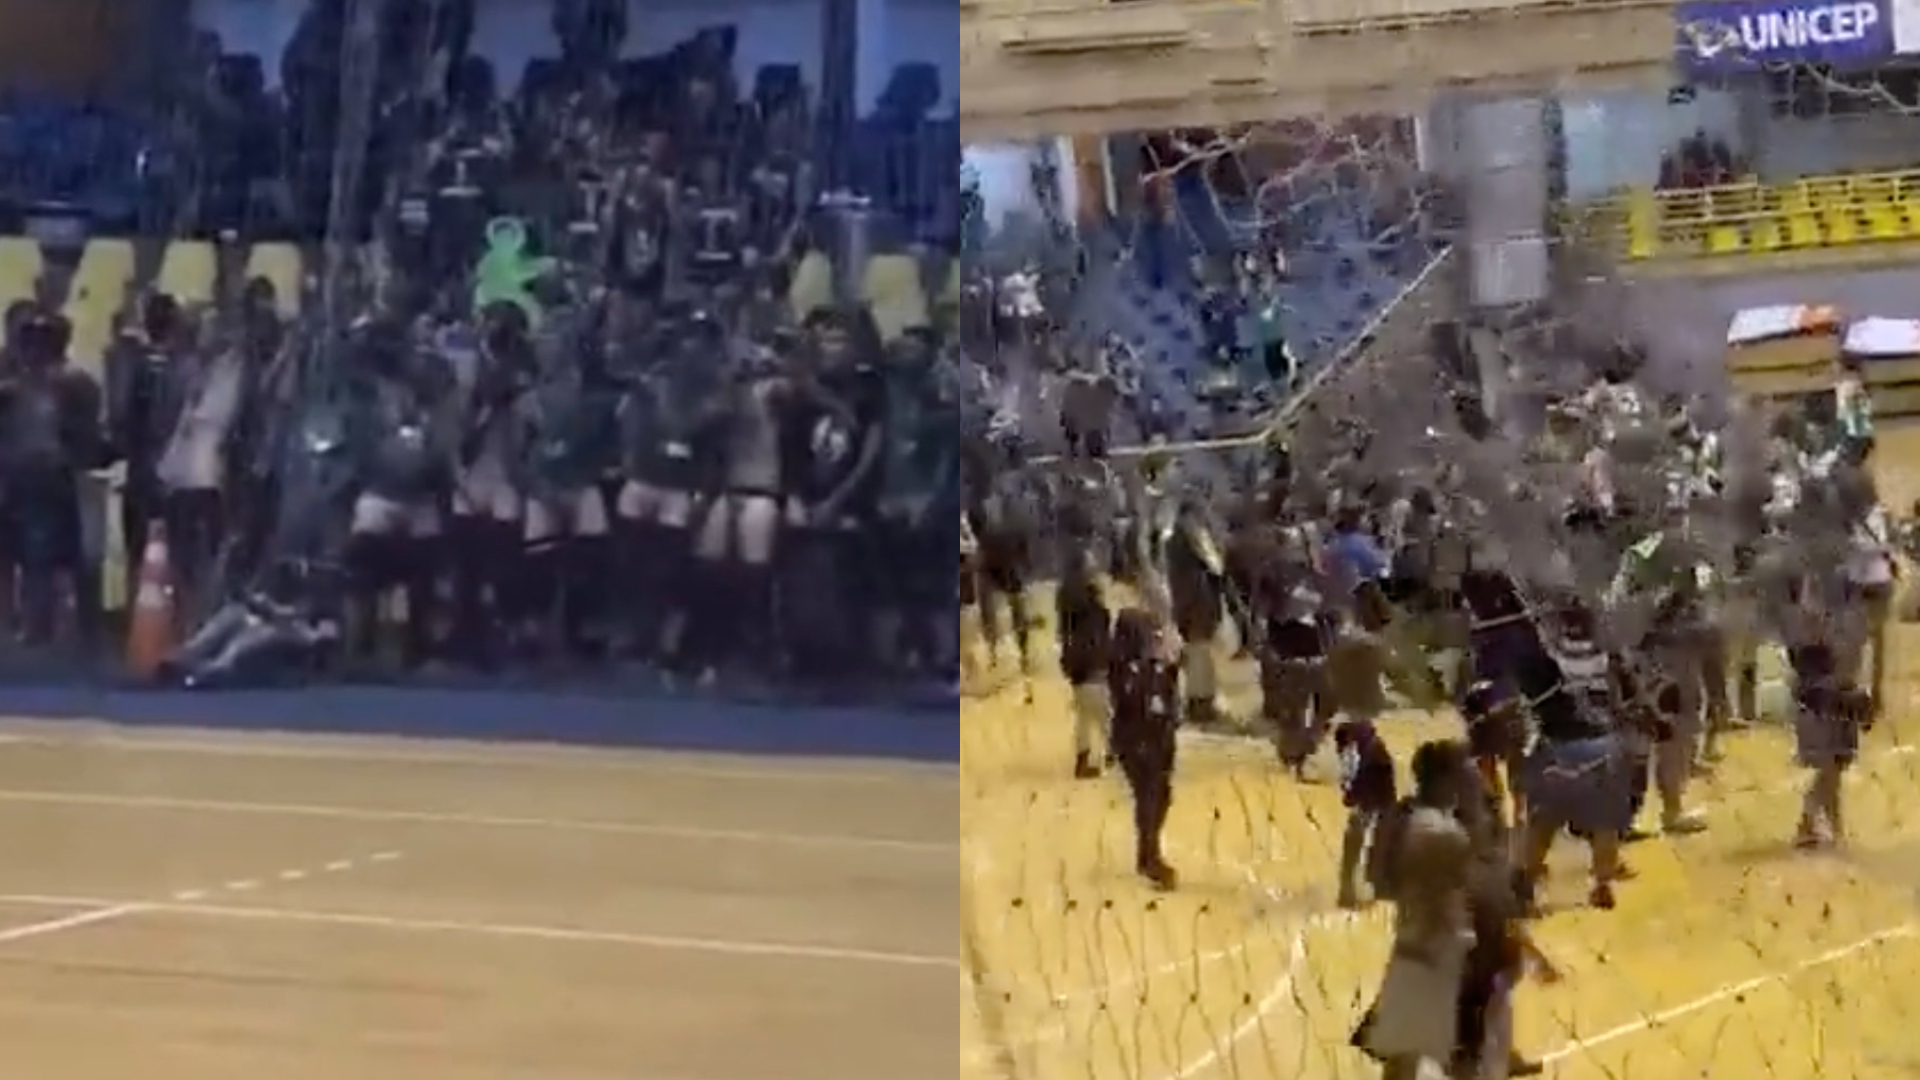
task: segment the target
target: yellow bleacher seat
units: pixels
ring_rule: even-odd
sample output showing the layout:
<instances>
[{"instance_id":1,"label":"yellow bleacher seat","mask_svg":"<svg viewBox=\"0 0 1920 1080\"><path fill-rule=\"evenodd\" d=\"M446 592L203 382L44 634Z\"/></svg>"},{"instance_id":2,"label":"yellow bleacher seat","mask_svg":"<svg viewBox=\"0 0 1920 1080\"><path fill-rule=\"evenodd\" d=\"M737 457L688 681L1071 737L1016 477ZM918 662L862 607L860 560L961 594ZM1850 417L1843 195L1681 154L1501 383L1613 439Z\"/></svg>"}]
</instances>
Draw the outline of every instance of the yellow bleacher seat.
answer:
<instances>
[{"instance_id":1,"label":"yellow bleacher seat","mask_svg":"<svg viewBox=\"0 0 1920 1080\"><path fill-rule=\"evenodd\" d=\"M0 237L0 311L17 301L33 297L45 265L39 243L26 237ZM0 345L5 343L5 327L0 323Z\"/></svg>"},{"instance_id":2,"label":"yellow bleacher seat","mask_svg":"<svg viewBox=\"0 0 1920 1080\"><path fill-rule=\"evenodd\" d=\"M831 264L825 255L819 252L810 252L802 258L796 269L789 290L789 304L795 320L804 320L815 308L831 304L833 297L833 276Z\"/></svg>"},{"instance_id":3,"label":"yellow bleacher seat","mask_svg":"<svg viewBox=\"0 0 1920 1080\"><path fill-rule=\"evenodd\" d=\"M1748 243L1743 229L1737 225L1726 224L1709 226L1706 236L1706 254L1713 256L1729 255L1742 253L1748 249Z\"/></svg>"},{"instance_id":4,"label":"yellow bleacher seat","mask_svg":"<svg viewBox=\"0 0 1920 1080\"><path fill-rule=\"evenodd\" d=\"M1822 213L1826 242L1830 245L1838 246L1856 243L1861 239L1861 230L1853 208L1845 205L1828 206Z\"/></svg>"},{"instance_id":5,"label":"yellow bleacher seat","mask_svg":"<svg viewBox=\"0 0 1920 1080\"><path fill-rule=\"evenodd\" d=\"M7 236L0 238L0 282L10 285L17 283L32 283L38 280L44 271L45 262L40 243L27 237Z\"/></svg>"},{"instance_id":6,"label":"yellow bleacher seat","mask_svg":"<svg viewBox=\"0 0 1920 1080\"><path fill-rule=\"evenodd\" d=\"M274 285L278 311L283 318L291 319L297 316L300 310L303 290L303 261L298 246L286 243L263 243L254 246L249 253L245 276L250 281L256 277L266 279Z\"/></svg>"},{"instance_id":7,"label":"yellow bleacher seat","mask_svg":"<svg viewBox=\"0 0 1920 1080\"><path fill-rule=\"evenodd\" d=\"M1905 237L1907 228L1904 215L1890 202L1868 203L1863 212L1868 238L1881 241L1899 240Z\"/></svg>"},{"instance_id":8,"label":"yellow bleacher seat","mask_svg":"<svg viewBox=\"0 0 1920 1080\"><path fill-rule=\"evenodd\" d=\"M1777 210L1785 214L1808 213L1816 210L1810 191L1802 185L1794 184L1775 189Z\"/></svg>"},{"instance_id":9,"label":"yellow bleacher seat","mask_svg":"<svg viewBox=\"0 0 1920 1080\"><path fill-rule=\"evenodd\" d=\"M1653 229L1629 227L1626 248L1627 257L1632 260L1644 260L1653 258L1658 250L1658 238Z\"/></svg>"},{"instance_id":10,"label":"yellow bleacher seat","mask_svg":"<svg viewBox=\"0 0 1920 1080\"><path fill-rule=\"evenodd\" d=\"M172 295L184 306L208 304L213 300L217 274L217 256L213 244L201 241L173 241L167 246L154 285L155 290Z\"/></svg>"},{"instance_id":11,"label":"yellow bleacher seat","mask_svg":"<svg viewBox=\"0 0 1920 1080\"><path fill-rule=\"evenodd\" d=\"M1791 215L1787 220L1788 245L1793 248L1817 247L1825 243L1818 217L1810 211Z\"/></svg>"},{"instance_id":12,"label":"yellow bleacher seat","mask_svg":"<svg viewBox=\"0 0 1920 1080\"><path fill-rule=\"evenodd\" d=\"M1609 240L1613 250L1629 260L1733 254L1743 251L1774 251L1874 241L1920 241L1920 168L1899 170L1809 177L1765 186L1751 179L1713 187L1677 190L1626 189L1581 207L1573 216L1588 224L1591 235Z\"/></svg>"},{"instance_id":13,"label":"yellow bleacher seat","mask_svg":"<svg viewBox=\"0 0 1920 1080\"><path fill-rule=\"evenodd\" d=\"M863 278L862 293L871 310L883 341L895 341L906 329L929 326L929 309L921 276L921 264L912 255L886 254L873 256L869 261Z\"/></svg>"},{"instance_id":14,"label":"yellow bleacher seat","mask_svg":"<svg viewBox=\"0 0 1920 1080\"><path fill-rule=\"evenodd\" d=\"M105 352L112 339L118 317L124 308L135 267L135 254L132 242L116 239L97 239L87 243L69 286L63 313L72 325L71 358L76 365L98 377L102 374Z\"/></svg>"}]
</instances>

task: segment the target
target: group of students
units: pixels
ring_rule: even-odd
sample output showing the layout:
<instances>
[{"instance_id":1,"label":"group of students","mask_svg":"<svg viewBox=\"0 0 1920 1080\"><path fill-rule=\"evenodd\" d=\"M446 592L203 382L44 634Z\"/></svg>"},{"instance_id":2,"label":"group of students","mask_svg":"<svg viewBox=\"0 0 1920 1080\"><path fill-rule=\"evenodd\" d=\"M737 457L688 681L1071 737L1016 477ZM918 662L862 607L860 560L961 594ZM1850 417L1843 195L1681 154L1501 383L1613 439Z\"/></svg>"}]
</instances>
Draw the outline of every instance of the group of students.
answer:
<instances>
[{"instance_id":1,"label":"group of students","mask_svg":"<svg viewBox=\"0 0 1920 1080\"><path fill-rule=\"evenodd\" d=\"M814 208L792 100L782 98L709 191L669 164L669 139L603 127L614 119L581 104L577 166L547 218L492 218L465 169L510 148L464 127L463 112L389 192L372 258L327 270L327 292L305 296L305 318L285 321L265 280L240 281L229 259L205 308L153 292L136 298L105 361L105 387L67 360L71 330L60 315L28 302L14 309L0 394L0 564L16 570L0 597L19 610L19 636L47 643L69 609L83 655L95 655L104 617L102 471L124 465L118 509L131 598L149 541L164 525L183 646L165 674L202 687L328 671L461 666L490 672L630 657L662 672L739 686L860 694L889 685L948 682L956 660L952 565L958 418L954 317L937 304L917 325L884 320L858 291L870 234L839 243L847 222ZM793 287L808 223L833 277L805 294ZM855 211L884 231L886 210L863 203Z\"/></svg>"},{"instance_id":2,"label":"group of students","mask_svg":"<svg viewBox=\"0 0 1920 1080\"><path fill-rule=\"evenodd\" d=\"M313 645L323 624L342 630L348 658L373 664L394 647L408 668L440 661L491 670L538 658L597 661L628 655L677 671L856 682L905 674L941 680L951 659L950 521L951 416L939 338L930 332L881 348L859 309L825 309L782 340L748 346L704 309L666 310L610 338L584 327L534 334L519 308L498 304L473 317L433 311L371 310L330 353L342 382L324 396L300 393L300 344L283 336L264 298L233 326L208 327L164 295L152 297L108 358L105 390L66 359L66 321L33 305L15 309L0 394L0 507L11 627L30 644L51 644L67 610L82 654L95 652L103 622L104 521L90 505L102 470L122 466L118 526L133 568L163 525L188 651L220 678L252 678L227 642L197 642L192 633L231 601L266 619L307 628L273 643Z\"/></svg>"}]
</instances>

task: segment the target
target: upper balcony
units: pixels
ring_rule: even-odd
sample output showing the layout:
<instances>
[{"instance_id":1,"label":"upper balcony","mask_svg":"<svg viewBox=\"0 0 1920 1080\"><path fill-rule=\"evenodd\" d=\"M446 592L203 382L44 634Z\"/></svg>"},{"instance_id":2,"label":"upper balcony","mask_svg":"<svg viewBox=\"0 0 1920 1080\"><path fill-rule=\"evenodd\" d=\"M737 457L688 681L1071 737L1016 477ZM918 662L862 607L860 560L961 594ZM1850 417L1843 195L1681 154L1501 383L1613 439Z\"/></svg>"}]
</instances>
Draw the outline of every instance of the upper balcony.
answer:
<instances>
[{"instance_id":1,"label":"upper balcony","mask_svg":"<svg viewBox=\"0 0 1920 1080\"><path fill-rule=\"evenodd\" d=\"M962 122L968 141L983 141L1139 129L1255 122L1289 114L1408 111L1442 86L1467 84L1490 89L1634 85L1666 89L1673 38L1670 0L970 0L961 0Z\"/></svg>"}]
</instances>

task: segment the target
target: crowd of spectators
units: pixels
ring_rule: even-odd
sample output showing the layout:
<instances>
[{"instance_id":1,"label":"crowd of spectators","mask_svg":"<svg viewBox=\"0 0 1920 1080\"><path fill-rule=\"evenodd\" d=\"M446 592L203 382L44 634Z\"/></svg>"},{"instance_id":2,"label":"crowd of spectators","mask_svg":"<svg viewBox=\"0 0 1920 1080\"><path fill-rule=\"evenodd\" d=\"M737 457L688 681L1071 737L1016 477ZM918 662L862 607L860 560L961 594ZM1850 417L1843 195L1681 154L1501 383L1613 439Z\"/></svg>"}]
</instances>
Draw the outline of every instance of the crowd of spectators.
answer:
<instances>
[{"instance_id":1,"label":"crowd of spectators","mask_svg":"<svg viewBox=\"0 0 1920 1080\"><path fill-rule=\"evenodd\" d=\"M66 199L85 205L95 235L296 242L316 269L321 236L352 238L367 257L339 268L326 311L311 292L292 305L262 280L222 279L211 297L173 297L136 281L101 380L69 363L72 326L56 304L16 303L0 387L0 428L21 431L47 409L61 420L33 440L0 439L0 613L13 637L91 652L109 618L101 514L87 505L93 476L117 477L121 542L133 566L165 525L184 641L163 675L197 685L253 682L294 672L453 668L498 672L632 660L667 677L822 688L946 678L952 670L956 507L958 136L932 65L900 64L868 117L835 117L795 65L765 65L741 84L734 27L723 22L651 55L630 56L622 3L556 0L553 17L560 54L531 61L512 88L472 44L472 4L391 2L373 55L341 59L347 4L312 0L270 82L263 57L226 52L211 32L197 38L190 77L165 125L115 122L108 111L48 106L0 126L0 159L16 206ZM38 131L59 161L30 163L18 127ZM85 176L57 167L85 156Z\"/></svg>"}]
</instances>

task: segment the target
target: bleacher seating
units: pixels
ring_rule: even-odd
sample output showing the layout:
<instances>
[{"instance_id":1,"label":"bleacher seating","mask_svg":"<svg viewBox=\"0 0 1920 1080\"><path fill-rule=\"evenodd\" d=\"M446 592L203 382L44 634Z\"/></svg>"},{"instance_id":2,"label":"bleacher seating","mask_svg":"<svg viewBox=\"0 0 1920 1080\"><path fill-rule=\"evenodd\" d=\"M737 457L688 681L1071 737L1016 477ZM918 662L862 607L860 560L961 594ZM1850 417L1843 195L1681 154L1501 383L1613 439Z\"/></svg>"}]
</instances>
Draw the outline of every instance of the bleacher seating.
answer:
<instances>
[{"instance_id":1,"label":"bleacher seating","mask_svg":"<svg viewBox=\"0 0 1920 1080\"><path fill-rule=\"evenodd\" d=\"M1144 384L1161 396L1184 435L1208 433L1208 410L1199 404L1222 379L1248 388L1262 385L1266 374L1251 354L1247 371L1219 367L1201 312L1209 302L1226 304L1230 322L1253 300L1211 291L1194 281L1188 265L1195 254L1217 258L1219 243L1244 243L1212 213L1213 227L1199 230L1146 221L1133 231L1134 255L1117 268L1105 300L1094 306L1105 320L1098 329L1124 339L1142 359ZM1307 368L1334 355L1361 334L1372 317L1403 288L1425 260L1424 242L1412 227L1380 232L1365 193L1328 189L1295 224L1312 230L1288 253L1289 275L1279 288L1288 340L1296 359Z\"/></svg>"},{"instance_id":2,"label":"bleacher seating","mask_svg":"<svg viewBox=\"0 0 1920 1080\"><path fill-rule=\"evenodd\" d=\"M1638 189L1596 202L1582 210L1587 231L1629 261L1773 254L1865 244L1920 240L1920 168L1896 171L1819 176L1771 186L1750 180L1720 186L1664 190Z\"/></svg>"},{"instance_id":3,"label":"bleacher seating","mask_svg":"<svg viewBox=\"0 0 1920 1080\"><path fill-rule=\"evenodd\" d=\"M297 246L286 243L269 242L256 245L249 251L245 272L249 280L259 278L270 282L274 288L277 309L281 317L291 319L298 315L303 297L305 276L301 254Z\"/></svg>"},{"instance_id":4,"label":"bleacher seating","mask_svg":"<svg viewBox=\"0 0 1920 1080\"><path fill-rule=\"evenodd\" d=\"M218 275L217 254L212 244L204 242L180 241L169 244L164 252L154 285L159 291L173 295L184 304L193 305L208 303L212 300Z\"/></svg>"},{"instance_id":5,"label":"bleacher seating","mask_svg":"<svg viewBox=\"0 0 1920 1080\"><path fill-rule=\"evenodd\" d=\"M87 244L68 286L62 313L72 322L73 332L70 353L75 364L98 374L114 332L115 320L124 306L135 272L135 253L131 242L115 239L97 239Z\"/></svg>"},{"instance_id":6,"label":"bleacher seating","mask_svg":"<svg viewBox=\"0 0 1920 1080\"><path fill-rule=\"evenodd\" d=\"M25 93L10 93L0 100L0 201L17 208L55 201L83 206L99 221L125 221L139 196L138 160L145 135L132 119L107 110Z\"/></svg>"}]
</instances>

